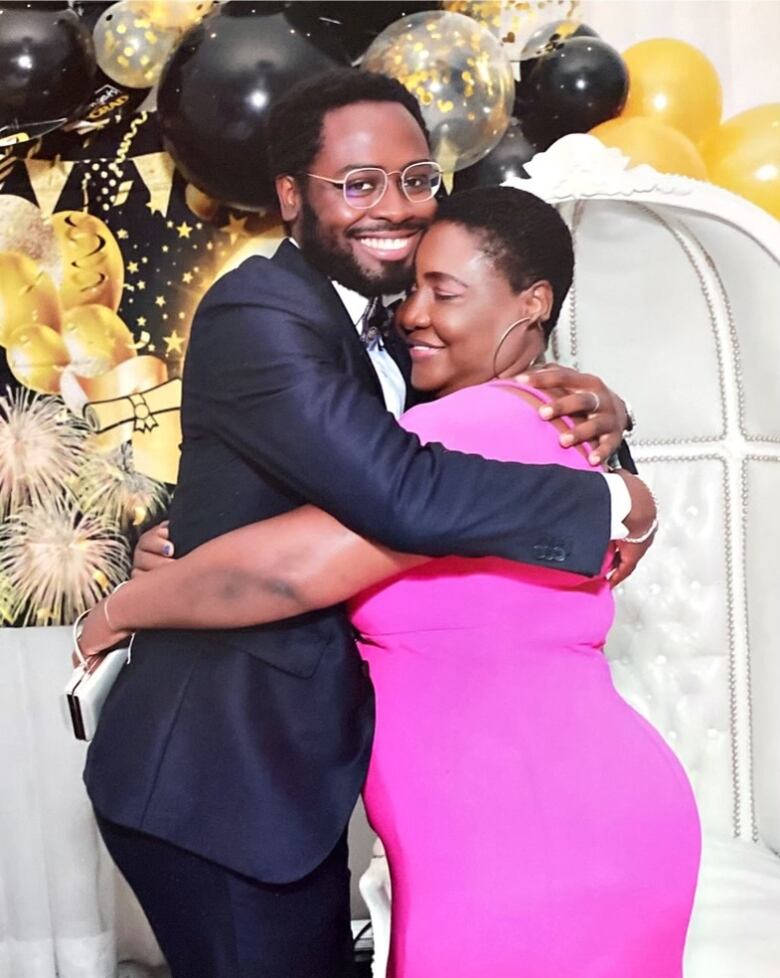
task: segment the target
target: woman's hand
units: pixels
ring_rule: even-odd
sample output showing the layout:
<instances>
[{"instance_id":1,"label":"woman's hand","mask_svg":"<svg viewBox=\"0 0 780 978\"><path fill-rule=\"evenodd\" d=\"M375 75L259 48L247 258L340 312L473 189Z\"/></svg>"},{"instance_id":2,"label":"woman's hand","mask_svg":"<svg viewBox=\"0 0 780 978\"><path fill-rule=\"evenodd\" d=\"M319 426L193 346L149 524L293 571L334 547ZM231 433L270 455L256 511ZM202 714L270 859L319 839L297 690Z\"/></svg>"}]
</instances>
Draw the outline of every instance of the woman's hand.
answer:
<instances>
[{"instance_id":1,"label":"woman's hand","mask_svg":"<svg viewBox=\"0 0 780 978\"><path fill-rule=\"evenodd\" d=\"M622 399L608 388L601 379L554 363L550 363L521 375L516 378L518 382L542 390L550 390L554 399L551 403L540 408L539 413L546 421L569 415L575 422L575 427L559 437L563 447L571 447L589 441L594 449L588 460L595 466L604 462L619 448L628 424L628 412ZM555 387L562 389L564 394L554 391Z\"/></svg>"},{"instance_id":2,"label":"woman's hand","mask_svg":"<svg viewBox=\"0 0 780 978\"><path fill-rule=\"evenodd\" d=\"M135 577L139 574L156 569L167 564L174 554L174 547L169 538L169 524L167 520L146 531L140 538L136 546L133 556L133 564L131 576Z\"/></svg>"},{"instance_id":3,"label":"woman's hand","mask_svg":"<svg viewBox=\"0 0 780 978\"><path fill-rule=\"evenodd\" d=\"M119 645L128 639L131 633L112 629L109 625L105 612L105 604L108 598L104 598L100 603L95 606L83 620L81 634L79 640L79 647L91 667L93 660L96 667L104 653ZM80 664L80 660L74 651L72 658L74 668Z\"/></svg>"}]
</instances>

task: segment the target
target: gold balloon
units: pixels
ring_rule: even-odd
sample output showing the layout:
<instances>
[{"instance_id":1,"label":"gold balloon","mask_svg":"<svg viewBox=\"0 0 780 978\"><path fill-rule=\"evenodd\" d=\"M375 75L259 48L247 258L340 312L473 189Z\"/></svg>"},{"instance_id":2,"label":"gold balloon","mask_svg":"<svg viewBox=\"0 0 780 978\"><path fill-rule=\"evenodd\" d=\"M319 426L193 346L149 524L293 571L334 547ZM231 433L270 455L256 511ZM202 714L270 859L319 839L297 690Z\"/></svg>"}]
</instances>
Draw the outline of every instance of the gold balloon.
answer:
<instances>
[{"instance_id":1,"label":"gold balloon","mask_svg":"<svg viewBox=\"0 0 780 978\"><path fill-rule=\"evenodd\" d=\"M720 122L722 110L722 87L716 70L707 57L695 47L680 40L659 38L641 42L630 47L623 55L629 74L629 93L622 115L628 117L648 117L677 129L696 142Z\"/></svg>"},{"instance_id":2,"label":"gold balloon","mask_svg":"<svg viewBox=\"0 0 780 978\"><path fill-rule=\"evenodd\" d=\"M69 361L69 354L62 337L57 331L45 325L34 323L19 327L12 332L8 339L6 353L9 368L19 382L32 390L49 394L59 394L61 376Z\"/></svg>"},{"instance_id":3,"label":"gold balloon","mask_svg":"<svg viewBox=\"0 0 780 978\"><path fill-rule=\"evenodd\" d=\"M632 165L648 164L658 171L686 176L701 180L707 180L707 170L700 154L693 142L680 132L653 119L620 117L601 124L591 130L591 134L597 137L607 146L619 148L631 161Z\"/></svg>"},{"instance_id":4,"label":"gold balloon","mask_svg":"<svg viewBox=\"0 0 780 978\"><path fill-rule=\"evenodd\" d=\"M150 88L158 81L164 65L178 37L178 31L155 26L143 4L139 5L132 0L120 0L105 10L96 23L93 34L98 65L107 76L121 85L133 88Z\"/></svg>"},{"instance_id":5,"label":"gold balloon","mask_svg":"<svg viewBox=\"0 0 780 978\"><path fill-rule=\"evenodd\" d=\"M702 154L706 163L711 181L750 200L776 217L780 219L780 103L772 103L747 110L728 120L706 137L702 144Z\"/></svg>"},{"instance_id":6,"label":"gold balloon","mask_svg":"<svg viewBox=\"0 0 780 978\"><path fill-rule=\"evenodd\" d=\"M3 193L0 197L0 252L8 251L19 252L36 261L50 277L58 287L62 280L62 261L57 241L50 222L44 219L38 207L26 199L11 194Z\"/></svg>"},{"instance_id":7,"label":"gold balloon","mask_svg":"<svg viewBox=\"0 0 780 978\"><path fill-rule=\"evenodd\" d=\"M133 334L116 313L103 306L94 304L75 307L66 311L63 318L62 337L67 348L73 373L85 377L95 377L105 373L124 361L136 356Z\"/></svg>"},{"instance_id":8,"label":"gold balloon","mask_svg":"<svg viewBox=\"0 0 780 978\"><path fill-rule=\"evenodd\" d=\"M215 4L215 0L129 0L134 10L143 12L155 28L166 30L174 29L179 30L184 30L197 23L212 10Z\"/></svg>"},{"instance_id":9,"label":"gold balloon","mask_svg":"<svg viewBox=\"0 0 780 978\"><path fill-rule=\"evenodd\" d=\"M121 301L124 279L124 263L120 248L112 232L100 218L85 212L68 210L55 213L51 221L59 243L64 262L63 282L60 293L63 304L66 308L88 304L98 303L116 311Z\"/></svg>"},{"instance_id":10,"label":"gold balloon","mask_svg":"<svg viewBox=\"0 0 780 978\"><path fill-rule=\"evenodd\" d=\"M432 152L445 171L454 172L477 162L497 144L509 126L515 95L514 80L510 63L497 38L484 26L461 14L444 11L429 11L411 15L390 25L370 45L360 66L365 70L382 73L398 79L418 100L430 134Z\"/></svg>"},{"instance_id":11,"label":"gold balloon","mask_svg":"<svg viewBox=\"0 0 780 978\"><path fill-rule=\"evenodd\" d=\"M57 330L61 321L61 309L57 291L49 275L31 258L18 252L1 252L0 257L0 345L7 345L10 335L20 326L30 323L42 324Z\"/></svg>"}]
</instances>

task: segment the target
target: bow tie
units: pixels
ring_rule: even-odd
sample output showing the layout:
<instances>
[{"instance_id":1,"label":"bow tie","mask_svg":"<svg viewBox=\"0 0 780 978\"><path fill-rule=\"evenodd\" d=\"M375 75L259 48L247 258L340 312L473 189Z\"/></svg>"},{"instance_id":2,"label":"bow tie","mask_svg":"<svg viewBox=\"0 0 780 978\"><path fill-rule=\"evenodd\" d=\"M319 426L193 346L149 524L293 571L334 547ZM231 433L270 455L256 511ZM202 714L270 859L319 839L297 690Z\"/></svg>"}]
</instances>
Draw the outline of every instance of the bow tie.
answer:
<instances>
[{"instance_id":1,"label":"bow tie","mask_svg":"<svg viewBox=\"0 0 780 978\"><path fill-rule=\"evenodd\" d=\"M370 302L361 320L360 337L365 347L369 347L377 340L381 344L392 324L396 303L389 307L385 307L379 297L374 297Z\"/></svg>"}]
</instances>

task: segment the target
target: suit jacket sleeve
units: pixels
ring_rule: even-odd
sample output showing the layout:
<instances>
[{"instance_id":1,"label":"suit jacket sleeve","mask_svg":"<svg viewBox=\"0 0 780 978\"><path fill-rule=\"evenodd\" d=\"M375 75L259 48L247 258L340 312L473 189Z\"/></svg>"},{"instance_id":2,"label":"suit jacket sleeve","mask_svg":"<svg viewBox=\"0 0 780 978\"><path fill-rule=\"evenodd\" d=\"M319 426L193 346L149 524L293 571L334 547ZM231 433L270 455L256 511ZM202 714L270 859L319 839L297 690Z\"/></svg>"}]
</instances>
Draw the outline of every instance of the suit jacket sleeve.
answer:
<instances>
[{"instance_id":1,"label":"suit jacket sleeve","mask_svg":"<svg viewBox=\"0 0 780 978\"><path fill-rule=\"evenodd\" d=\"M592 575L599 572L609 539L609 491L601 475L558 467L502 463L446 450L440 445L422 445L417 436L403 430L379 400L343 369L337 330L295 314L291 301L265 296L256 303L206 305L195 318L186 367L190 394L201 402L209 431L305 500L323 508L358 533L399 551L430 555L495 556ZM566 556L554 564L547 563L553 550Z\"/></svg>"}]
</instances>

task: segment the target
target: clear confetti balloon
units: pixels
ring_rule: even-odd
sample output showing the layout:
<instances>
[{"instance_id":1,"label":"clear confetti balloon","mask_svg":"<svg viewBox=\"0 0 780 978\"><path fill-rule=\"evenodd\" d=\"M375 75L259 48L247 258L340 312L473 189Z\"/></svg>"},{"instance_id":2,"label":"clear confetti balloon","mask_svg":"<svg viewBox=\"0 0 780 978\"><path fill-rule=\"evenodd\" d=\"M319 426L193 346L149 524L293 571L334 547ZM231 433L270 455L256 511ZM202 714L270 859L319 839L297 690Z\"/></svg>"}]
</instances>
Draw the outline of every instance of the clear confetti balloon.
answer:
<instances>
[{"instance_id":1,"label":"clear confetti balloon","mask_svg":"<svg viewBox=\"0 0 780 978\"><path fill-rule=\"evenodd\" d=\"M579 0L443 0L443 9L464 14L488 27L502 42L511 62L517 62L527 57L524 48L532 34L544 29L550 23L560 23L564 17L570 19L576 24L578 20Z\"/></svg>"},{"instance_id":2,"label":"clear confetti balloon","mask_svg":"<svg viewBox=\"0 0 780 978\"><path fill-rule=\"evenodd\" d=\"M468 167L482 158L498 143L509 125L514 99L514 82L511 65L498 39L489 29L464 15L445 11L428 11L406 17L391 25L377 37L366 52L361 67L397 78L417 98L430 133L433 153L446 172L453 172Z\"/></svg>"},{"instance_id":3,"label":"clear confetti balloon","mask_svg":"<svg viewBox=\"0 0 780 978\"><path fill-rule=\"evenodd\" d=\"M157 82L167 58L179 36L179 30L156 27L146 11L131 0L121 0L105 10L95 25L94 38L98 64L108 77L119 84L132 88L150 88Z\"/></svg>"},{"instance_id":4,"label":"clear confetti balloon","mask_svg":"<svg viewBox=\"0 0 780 978\"><path fill-rule=\"evenodd\" d=\"M197 23L215 7L215 0L131 0L134 7L144 12L149 18L155 27L167 30L171 29L184 30Z\"/></svg>"}]
</instances>

